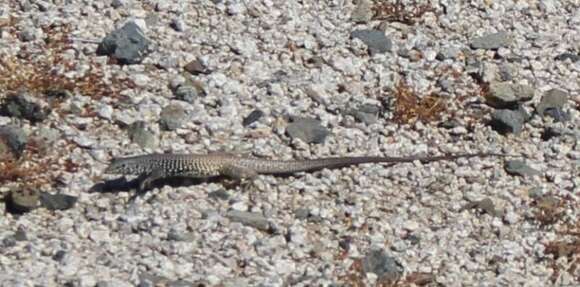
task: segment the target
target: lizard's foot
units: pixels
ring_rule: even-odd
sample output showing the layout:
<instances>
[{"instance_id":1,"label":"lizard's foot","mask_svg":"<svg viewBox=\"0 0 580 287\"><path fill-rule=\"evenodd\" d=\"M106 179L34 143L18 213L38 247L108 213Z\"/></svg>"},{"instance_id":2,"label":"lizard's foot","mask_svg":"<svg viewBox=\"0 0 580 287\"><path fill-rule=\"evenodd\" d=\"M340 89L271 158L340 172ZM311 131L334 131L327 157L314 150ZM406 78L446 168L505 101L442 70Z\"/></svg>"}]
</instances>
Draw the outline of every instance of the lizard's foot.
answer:
<instances>
[{"instance_id":1,"label":"lizard's foot","mask_svg":"<svg viewBox=\"0 0 580 287\"><path fill-rule=\"evenodd\" d=\"M240 180L229 179L225 179L222 181L222 185L227 189L234 189L237 187L242 185L242 181Z\"/></svg>"},{"instance_id":2,"label":"lizard's foot","mask_svg":"<svg viewBox=\"0 0 580 287\"><path fill-rule=\"evenodd\" d=\"M141 180L139 184L139 188L138 192L144 192L148 190L151 186L153 182L164 177L166 177L165 176L164 172L160 169L155 169L157 170L154 170L148 174Z\"/></svg>"}]
</instances>

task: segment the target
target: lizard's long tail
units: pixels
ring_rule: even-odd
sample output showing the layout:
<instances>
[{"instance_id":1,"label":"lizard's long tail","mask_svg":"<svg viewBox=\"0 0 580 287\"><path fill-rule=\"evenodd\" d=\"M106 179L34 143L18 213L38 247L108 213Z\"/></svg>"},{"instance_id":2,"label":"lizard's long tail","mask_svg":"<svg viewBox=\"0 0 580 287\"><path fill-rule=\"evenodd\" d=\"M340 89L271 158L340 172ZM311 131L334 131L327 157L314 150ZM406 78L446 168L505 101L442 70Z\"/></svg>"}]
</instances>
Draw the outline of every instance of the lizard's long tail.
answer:
<instances>
[{"instance_id":1,"label":"lizard's long tail","mask_svg":"<svg viewBox=\"0 0 580 287\"><path fill-rule=\"evenodd\" d=\"M453 160L461 158L486 157L495 156L506 156L501 154L487 153L476 153L472 154L458 154L427 157L416 156L400 157L341 157L325 158L306 160L289 161L273 160L255 161L241 164L252 169L261 174L288 174L297 172L318 170L326 168L340 168L355 165L369 163L405 163L417 161L424 163L446 160Z\"/></svg>"}]
</instances>

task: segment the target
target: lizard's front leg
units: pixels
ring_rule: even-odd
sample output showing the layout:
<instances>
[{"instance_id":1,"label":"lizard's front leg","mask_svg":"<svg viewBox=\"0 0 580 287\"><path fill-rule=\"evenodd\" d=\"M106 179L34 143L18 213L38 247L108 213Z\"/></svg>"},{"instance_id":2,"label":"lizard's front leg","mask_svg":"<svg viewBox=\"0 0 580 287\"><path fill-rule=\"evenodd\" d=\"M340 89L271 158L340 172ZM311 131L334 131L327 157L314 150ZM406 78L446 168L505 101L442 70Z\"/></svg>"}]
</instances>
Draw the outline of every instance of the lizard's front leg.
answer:
<instances>
[{"instance_id":1,"label":"lizard's front leg","mask_svg":"<svg viewBox=\"0 0 580 287\"><path fill-rule=\"evenodd\" d=\"M163 178L167 176L163 170L164 169L155 169L148 174L143 178L139 184L139 191L142 192L146 191L154 181Z\"/></svg>"}]
</instances>

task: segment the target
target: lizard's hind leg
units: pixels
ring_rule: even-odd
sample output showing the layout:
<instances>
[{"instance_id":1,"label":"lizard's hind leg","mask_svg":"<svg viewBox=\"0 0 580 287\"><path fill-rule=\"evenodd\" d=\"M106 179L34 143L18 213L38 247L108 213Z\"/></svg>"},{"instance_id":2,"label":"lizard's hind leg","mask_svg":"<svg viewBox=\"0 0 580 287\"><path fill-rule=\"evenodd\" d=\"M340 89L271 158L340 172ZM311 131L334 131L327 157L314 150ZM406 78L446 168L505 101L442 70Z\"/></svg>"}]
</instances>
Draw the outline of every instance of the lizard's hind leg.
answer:
<instances>
[{"instance_id":1,"label":"lizard's hind leg","mask_svg":"<svg viewBox=\"0 0 580 287\"><path fill-rule=\"evenodd\" d=\"M233 180L233 185L240 185L244 191L249 185L251 185L253 181L258 175L256 171L250 168L233 165L225 166L220 172L225 176Z\"/></svg>"}]
</instances>

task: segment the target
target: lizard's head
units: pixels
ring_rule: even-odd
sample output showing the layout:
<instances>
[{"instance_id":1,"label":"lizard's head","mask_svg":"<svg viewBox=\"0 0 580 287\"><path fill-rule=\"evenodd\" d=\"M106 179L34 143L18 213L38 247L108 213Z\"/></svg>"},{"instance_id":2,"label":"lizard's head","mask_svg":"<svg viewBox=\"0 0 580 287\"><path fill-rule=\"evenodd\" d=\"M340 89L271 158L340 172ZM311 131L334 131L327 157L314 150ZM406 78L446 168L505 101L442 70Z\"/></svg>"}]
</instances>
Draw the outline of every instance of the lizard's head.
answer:
<instances>
[{"instance_id":1,"label":"lizard's head","mask_svg":"<svg viewBox=\"0 0 580 287\"><path fill-rule=\"evenodd\" d=\"M132 174L138 171L137 164L128 160L121 158L117 158L119 159L114 159L110 162L109 166L105 169L104 173L107 174Z\"/></svg>"}]
</instances>

